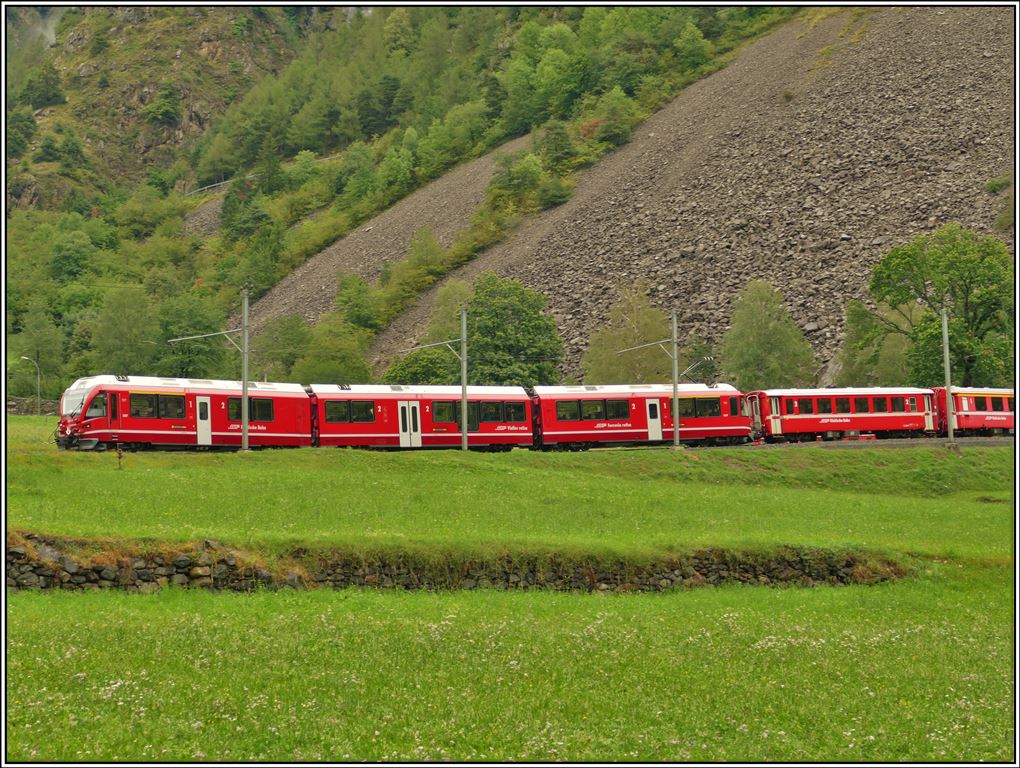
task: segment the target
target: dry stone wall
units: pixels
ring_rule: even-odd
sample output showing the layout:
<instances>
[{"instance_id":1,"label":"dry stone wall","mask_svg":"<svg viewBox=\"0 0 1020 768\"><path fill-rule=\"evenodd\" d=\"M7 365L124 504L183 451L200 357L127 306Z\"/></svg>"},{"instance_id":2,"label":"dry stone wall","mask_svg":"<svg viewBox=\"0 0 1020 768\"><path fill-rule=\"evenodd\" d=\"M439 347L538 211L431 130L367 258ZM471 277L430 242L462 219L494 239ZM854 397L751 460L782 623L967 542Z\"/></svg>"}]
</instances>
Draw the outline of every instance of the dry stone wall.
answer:
<instances>
[{"instance_id":1,"label":"dry stone wall","mask_svg":"<svg viewBox=\"0 0 1020 768\"><path fill-rule=\"evenodd\" d=\"M746 552L716 549L705 549L648 563L606 562L549 555L528 555L438 563L405 553L362 555L351 553L295 553L270 570L248 554L233 551L209 540L200 547L129 554L105 554L89 558L69 555L61 540L29 534L8 545L6 556L6 584L8 589L122 590L147 593L169 586L241 591L287 587L308 588L472 589L622 592L655 591L726 584L773 585L871 584L904 575L903 567L891 561L859 552L839 552L790 547L768 552Z\"/></svg>"}]
</instances>

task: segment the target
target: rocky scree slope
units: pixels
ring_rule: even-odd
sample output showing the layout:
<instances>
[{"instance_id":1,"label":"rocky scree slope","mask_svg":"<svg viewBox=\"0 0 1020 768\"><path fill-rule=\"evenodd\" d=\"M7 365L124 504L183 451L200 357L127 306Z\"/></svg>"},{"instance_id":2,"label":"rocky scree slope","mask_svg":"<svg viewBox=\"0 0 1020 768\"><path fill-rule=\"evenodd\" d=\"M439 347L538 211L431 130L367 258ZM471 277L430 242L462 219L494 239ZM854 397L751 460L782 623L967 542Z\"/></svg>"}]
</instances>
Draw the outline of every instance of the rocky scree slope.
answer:
<instances>
[{"instance_id":1,"label":"rocky scree slope","mask_svg":"<svg viewBox=\"0 0 1020 768\"><path fill-rule=\"evenodd\" d=\"M639 128L633 141L580 176L573 199L526 222L508 238L453 275L466 280L486 269L516 277L545 294L566 343L565 370L576 375L589 335L603 324L618 290L641 277L651 282L651 302L665 311L677 310L682 336L701 335L718 342L729 323L734 298L750 279L765 279L778 289L824 365L820 382L831 383L848 299L866 297L871 268L891 247L952 220L989 235L1001 201L984 191L985 182L1010 171L1014 163L1013 18L1010 8L925 8L848 10L814 25L796 20L751 45L727 68L693 85ZM435 288L378 337L373 361L377 370L422 338L436 293ZM1004 235L1013 248L1013 231Z\"/></svg>"},{"instance_id":2,"label":"rocky scree slope","mask_svg":"<svg viewBox=\"0 0 1020 768\"><path fill-rule=\"evenodd\" d=\"M377 281L385 264L406 257L412 237L422 228L428 228L445 248L451 245L457 232L469 227L472 214L482 205L488 184L496 171L496 156L528 148L529 137L520 137L482 157L462 165L413 193L303 263L251 306L249 319L252 332L257 334L271 318L298 313L309 324L317 322L321 315L334 309L340 273L355 273L370 281ZM238 313L230 322L240 322Z\"/></svg>"}]
</instances>

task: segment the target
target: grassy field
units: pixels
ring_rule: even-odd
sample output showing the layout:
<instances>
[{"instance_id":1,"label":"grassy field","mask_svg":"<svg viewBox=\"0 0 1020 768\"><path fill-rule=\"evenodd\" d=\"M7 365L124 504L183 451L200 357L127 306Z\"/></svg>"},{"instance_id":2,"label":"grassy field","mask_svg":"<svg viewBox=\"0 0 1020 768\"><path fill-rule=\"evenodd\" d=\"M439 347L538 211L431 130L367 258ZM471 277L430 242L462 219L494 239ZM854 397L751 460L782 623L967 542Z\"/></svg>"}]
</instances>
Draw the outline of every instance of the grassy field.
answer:
<instances>
[{"instance_id":1,"label":"grassy field","mask_svg":"<svg viewBox=\"0 0 1020 768\"><path fill-rule=\"evenodd\" d=\"M59 453L45 440L53 419L8 420L7 527L55 534L178 541L207 538L276 551L295 544L423 547L434 551L517 547L639 554L700 546L793 545L860 547L908 555L918 564L914 577L884 585L810 589L731 587L639 595L467 592L282 591L244 595L168 590L153 595L17 593L7 599L9 760L225 760L1008 761L1014 758L1013 451L1008 448L823 450L819 448L596 451L584 454L383 453L319 449L231 454L128 454L119 470L115 454Z\"/></svg>"},{"instance_id":2,"label":"grassy field","mask_svg":"<svg viewBox=\"0 0 1020 768\"><path fill-rule=\"evenodd\" d=\"M542 593L459 593L299 592L244 595L165 591L152 596L116 594L17 594L8 602L8 757L15 760L431 761L448 760L787 761L1009 761L1013 746L1013 617L1010 568L940 564L920 578L883 586L801 589L727 588L655 595L609 596Z\"/></svg>"},{"instance_id":3,"label":"grassy field","mask_svg":"<svg viewBox=\"0 0 1020 768\"><path fill-rule=\"evenodd\" d=\"M674 451L661 449L596 451L583 454L516 452L495 455L453 451L392 453L330 449L303 449L241 453L126 453L120 470L116 455L60 452L45 442L45 419L24 418L9 424L7 501L9 527L63 535L178 541L211 538L239 546L278 549L300 544L483 550L535 548L645 554L705 546L747 546L777 544L860 547L931 555L1004 558L1012 553L1011 449L974 448L957 455L940 447L843 451L800 448L785 450L725 449Z\"/></svg>"}]
</instances>

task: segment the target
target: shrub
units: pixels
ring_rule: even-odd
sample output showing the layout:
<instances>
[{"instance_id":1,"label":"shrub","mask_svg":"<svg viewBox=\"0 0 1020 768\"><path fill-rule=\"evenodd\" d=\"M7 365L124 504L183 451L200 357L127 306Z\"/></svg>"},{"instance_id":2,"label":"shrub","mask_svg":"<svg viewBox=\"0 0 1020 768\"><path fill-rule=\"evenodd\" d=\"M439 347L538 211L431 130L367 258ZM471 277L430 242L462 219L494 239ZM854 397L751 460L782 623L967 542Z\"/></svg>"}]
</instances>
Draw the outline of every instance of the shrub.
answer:
<instances>
[{"instance_id":1,"label":"shrub","mask_svg":"<svg viewBox=\"0 0 1020 768\"><path fill-rule=\"evenodd\" d=\"M142 118L147 122L154 125L170 125L175 124L179 121L181 114L181 96L178 90L170 84L162 86L155 99L141 110Z\"/></svg>"}]
</instances>

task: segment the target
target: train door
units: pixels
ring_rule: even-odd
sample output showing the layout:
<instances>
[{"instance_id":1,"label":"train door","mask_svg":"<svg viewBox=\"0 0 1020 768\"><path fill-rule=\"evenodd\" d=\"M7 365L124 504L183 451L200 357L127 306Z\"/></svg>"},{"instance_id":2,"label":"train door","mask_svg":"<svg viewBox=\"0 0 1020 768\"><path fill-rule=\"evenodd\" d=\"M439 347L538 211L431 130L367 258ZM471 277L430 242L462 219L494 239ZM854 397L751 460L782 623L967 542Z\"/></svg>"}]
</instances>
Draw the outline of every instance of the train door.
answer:
<instances>
[{"instance_id":1,"label":"train door","mask_svg":"<svg viewBox=\"0 0 1020 768\"><path fill-rule=\"evenodd\" d=\"M924 401L925 431L934 431L935 428L934 423L934 416L932 404L932 399L931 395L924 395Z\"/></svg>"},{"instance_id":2,"label":"train door","mask_svg":"<svg viewBox=\"0 0 1020 768\"><path fill-rule=\"evenodd\" d=\"M646 403L648 426L648 441L662 441L662 429L660 409L660 404L658 398L646 399Z\"/></svg>"},{"instance_id":3,"label":"train door","mask_svg":"<svg viewBox=\"0 0 1020 768\"><path fill-rule=\"evenodd\" d=\"M400 436L400 447L422 447L421 437L420 406L418 401L398 401Z\"/></svg>"},{"instance_id":4,"label":"train door","mask_svg":"<svg viewBox=\"0 0 1020 768\"><path fill-rule=\"evenodd\" d=\"M759 395L748 395L746 399L750 407L752 424L752 432L756 435L760 435L762 426L759 398Z\"/></svg>"},{"instance_id":5,"label":"train door","mask_svg":"<svg viewBox=\"0 0 1020 768\"><path fill-rule=\"evenodd\" d=\"M210 400L209 396L196 396L196 444L199 446L209 446L212 444L211 411Z\"/></svg>"},{"instance_id":6,"label":"train door","mask_svg":"<svg viewBox=\"0 0 1020 768\"><path fill-rule=\"evenodd\" d=\"M780 397L770 397L770 431L773 436L782 435L782 422L780 408Z\"/></svg>"}]
</instances>

